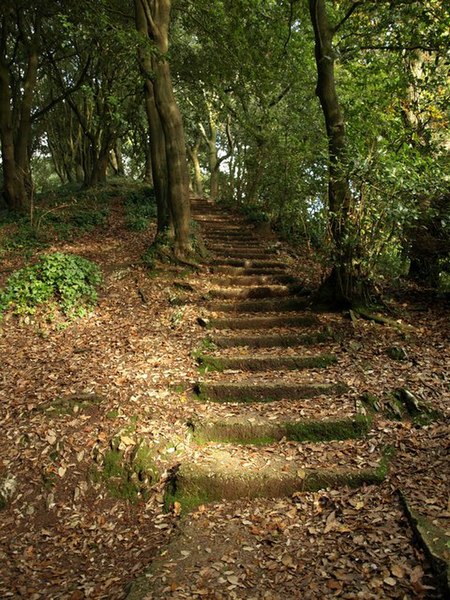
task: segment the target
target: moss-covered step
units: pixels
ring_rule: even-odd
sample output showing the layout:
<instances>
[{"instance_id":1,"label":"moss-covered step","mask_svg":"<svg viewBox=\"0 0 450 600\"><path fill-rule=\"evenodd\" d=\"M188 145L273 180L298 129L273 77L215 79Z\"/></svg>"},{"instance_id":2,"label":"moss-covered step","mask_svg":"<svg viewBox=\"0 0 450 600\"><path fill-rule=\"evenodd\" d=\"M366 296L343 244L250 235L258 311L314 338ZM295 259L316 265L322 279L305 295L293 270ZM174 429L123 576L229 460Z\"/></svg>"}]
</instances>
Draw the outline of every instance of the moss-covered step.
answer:
<instances>
[{"instance_id":1,"label":"moss-covered step","mask_svg":"<svg viewBox=\"0 0 450 600\"><path fill-rule=\"evenodd\" d=\"M286 271L283 269L266 268L256 267L247 268L245 267L240 267L221 265L209 265L211 272L215 274L221 274L231 276L233 277L238 276L262 276L277 277L281 276L286 275Z\"/></svg>"},{"instance_id":2,"label":"moss-covered step","mask_svg":"<svg viewBox=\"0 0 450 600\"><path fill-rule=\"evenodd\" d=\"M178 501L184 509L191 509L201 504L226 500L231 501L241 499L286 497L298 492L315 491L326 488L337 488L346 486L355 488L365 484L378 484L382 482L387 472L387 461L381 452L377 455L364 440L348 440L339 442L299 444L298 451L295 455L277 445L260 448L255 453L254 448L245 446L220 447L205 447L196 461L186 461L182 463L166 491L166 506ZM339 457L339 466L335 466L336 457Z\"/></svg>"},{"instance_id":3,"label":"moss-covered step","mask_svg":"<svg viewBox=\"0 0 450 600\"><path fill-rule=\"evenodd\" d=\"M245 244L247 240L254 241L260 240L257 236L250 231L241 230L243 231L226 231L228 232L218 231L216 232L212 231L206 232L208 238L212 240L228 241L229 240L238 240Z\"/></svg>"},{"instance_id":4,"label":"moss-covered step","mask_svg":"<svg viewBox=\"0 0 450 600\"><path fill-rule=\"evenodd\" d=\"M309 334L290 334L282 335L278 334L246 335L228 335L230 336L217 335L211 336L211 342L216 346L220 348L232 348L245 346L251 348L259 348L309 346L328 342L334 339L332 334L328 332L318 332Z\"/></svg>"},{"instance_id":5,"label":"moss-covered step","mask_svg":"<svg viewBox=\"0 0 450 600\"><path fill-rule=\"evenodd\" d=\"M204 444L210 442L259 445L273 443L282 439L301 442L314 442L351 439L365 437L370 429L371 425L371 418L366 416L357 414L352 417L316 419L292 419L281 417L270 420L259 414L250 417L251 413L244 416L226 416L218 418L192 420L189 424L192 431L193 439L197 444Z\"/></svg>"},{"instance_id":6,"label":"moss-covered step","mask_svg":"<svg viewBox=\"0 0 450 600\"><path fill-rule=\"evenodd\" d=\"M214 248L210 246L207 248L216 255L241 259L272 259L277 257L277 254L273 251L268 250L260 248L252 248L236 249L231 246L226 247Z\"/></svg>"},{"instance_id":7,"label":"moss-covered step","mask_svg":"<svg viewBox=\"0 0 450 600\"><path fill-rule=\"evenodd\" d=\"M280 270L286 269L289 267L280 261L274 260L248 259L240 258L215 257L217 258L212 259L210 263L213 266L231 266L243 268L274 268Z\"/></svg>"},{"instance_id":8,"label":"moss-covered step","mask_svg":"<svg viewBox=\"0 0 450 600\"><path fill-rule=\"evenodd\" d=\"M208 291L210 298L231 299L282 298L292 296L297 296L305 291L302 285L268 285L263 286L259 285L255 285L252 287L229 287L213 288ZM228 281L224 281L222 285L227 285Z\"/></svg>"},{"instance_id":9,"label":"moss-covered step","mask_svg":"<svg viewBox=\"0 0 450 600\"><path fill-rule=\"evenodd\" d=\"M235 286L239 287L250 286L261 286L284 285L291 285L302 289L303 283L299 278L284 273L276 275L239 275L235 276L231 275L224 277L211 276L209 279L209 284L227 288Z\"/></svg>"},{"instance_id":10,"label":"moss-covered step","mask_svg":"<svg viewBox=\"0 0 450 600\"><path fill-rule=\"evenodd\" d=\"M227 240L221 239L211 239L206 236L205 242L209 250L217 253L222 252L226 253L230 249L239 250L243 252L247 250L255 251L257 250L261 250L261 241L257 239L249 239L244 242L238 241L231 239Z\"/></svg>"},{"instance_id":11,"label":"moss-covered step","mask_svg":"<svg viewBox=\"0 0 450 600\"><path fill-rule=\"evenodd\" d=\"M270 402L280 400L313 398L322 395L334 395L345 393L348 389L346 385L340 382L332 383L316 383L288 382L284 380L273 380L269 382L262 380L245 380L238 382L207 382L197 383L194 390L198 397L203 401L226 402Z\"/></svg>"},{"instance_id":12,"label":"moss-covered step","mask_svg":"<svg viewBox=\"0 0 450 600\"><path fill-rule=\"evenodd\" d=\"M315 315L304 314L306 315L298 315L294 316L284 315L269 317L247 317L198 319L199 324L209 329L226 330L224 329L235 330L265 330L273 328L288 327L298 328L303 327L319 326L319 321Z\"/></svg>"},{"instance_id":13,"label":"moss-covered step","mask_svg":"<svg viewBox=\"0 0 450 600\"><path fill-rule=\"evenodd\" d=\"M262 251L272 253L277 249L273 246L262 245L261 239L248 241L244 243L240 243L239 241L233 240L227 242L223 242L219 240L208 240L208 248L215 251L219 251L221 250L226 251L231 249L245 252L247 249L256 250L258 249Z\"/></svg>"},{"instance_id":14,"label":"moss-covered step","mask_svg":"<svg viewBox=\"0 0 450 600\"><path fill-rule=\"evenodd\" d=\"M450 534L430 519L424 515L415 507L411 503L403 492L400 492L400 497L406 514L417 539L430 562L438 583L444 595L443 598L450 598Z\"/></svg>"},{"instance_id":15,"label":"moss-covered step","mask_svg":"<svg viewBox=\"0 0 450 600\"><path fill-rule=\"evenodd\" d=\"M291 312L295 312L303 310L308 307L309 301L307 297L294 297L290 298L278 298L274 299L268 298L263 298L256 300L228 301L211 301L208 305L208 309L213 312L232 313L240 313L244 314L251 313L268 313Z\"/></svg>"},{"instance_id":16,"label":"moss-covered step","mask_svg":"<svg viewBox=\"0 0 450 600\"><path fill-rule=\"evenodd\" d=\"M312 356L270 356L264 355L258 356L254 356L216 357L205 355L198 356L198 361L203 371L214 371L221 372L228 369L254 372L263 371L317 369L325 368L337 362L336 356L329 354L323 354Z\"/></svg>"}]
</instances>

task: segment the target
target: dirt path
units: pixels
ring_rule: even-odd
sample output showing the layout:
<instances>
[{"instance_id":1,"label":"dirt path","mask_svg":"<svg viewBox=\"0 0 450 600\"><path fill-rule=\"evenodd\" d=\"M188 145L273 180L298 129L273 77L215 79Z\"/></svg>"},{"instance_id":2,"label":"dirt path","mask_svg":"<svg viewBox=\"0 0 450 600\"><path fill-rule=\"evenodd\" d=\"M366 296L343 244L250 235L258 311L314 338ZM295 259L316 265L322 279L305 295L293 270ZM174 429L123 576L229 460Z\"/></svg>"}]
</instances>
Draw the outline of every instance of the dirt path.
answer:
<instances>
[{"instance_id":1,"label":"dirt path","mask_svg":"<svg viewBox=\"0 0 450 600\"><path fill-rule=\"evenodd\" d=\"M8 318L0 324L1 371L0 376L0 480L14 480L14 492L0 515L0 597L33 599L125 599L128 584L134 584L128 598L439 598L434 577L414 539L396 490L403 489L411 505L446 532L449 528L448 485L448 313L438 308L410 311L424 304L412 298L402 308L414 317L415 331L407 338L398 330L362 320L353 323L339 315L315 314L305 308L308 288L317 284L316 265L306 254L296 257L273 237L263 237L246 222L203 203L193 205L213 259L195 275L166 267L150 278L140 261L153 232L132 233L124 227L120 203L115 203L106 229L51 248L80 254L97 262L106 276L98 308L86 319L72 324L38 322L27 324ZM386 409L372 415L359 401L365 391L382 398L401 385L441 413L420 427L406 414L398 421ZM151 468L134 468L149 447L156 454ZM401 361L388 358L387 349L402 348L407 356ZM20 265L18 257L5 257L2 268ZM149 576L135 580L152 564ZM164 501L173 507L164 513Z\"/></svg>"}]
</instances>

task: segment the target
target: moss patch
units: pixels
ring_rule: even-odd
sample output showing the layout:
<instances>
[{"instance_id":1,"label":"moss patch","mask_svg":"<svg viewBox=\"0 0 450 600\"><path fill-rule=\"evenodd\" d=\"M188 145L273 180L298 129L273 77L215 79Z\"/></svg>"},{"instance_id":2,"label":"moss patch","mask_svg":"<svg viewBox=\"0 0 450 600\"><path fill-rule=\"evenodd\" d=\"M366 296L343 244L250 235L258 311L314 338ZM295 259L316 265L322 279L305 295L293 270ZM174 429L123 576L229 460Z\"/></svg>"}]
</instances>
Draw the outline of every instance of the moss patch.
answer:
<instances>
[{"instance_id":1,"label":"moss patch","mask_svg":"<svg viewBox=\"0 0 450 600\"><path fill-rule=\"evenodd\" d=\"M383 414L387 418L393 420L412 420L413 423L419 426L426 425L442 417L442 413L409 391L403 388L399 388L392 393L380 398L367 392L361 396L361 402L366 411L370 414L379 413Z\"/></svg>"},{"instance_id":2,"label":"moss patch","mask_svg":"<svg viewBox=\"0 0 450 600\"><path fill-rule=\"evenodd\" d=\"M286 427L286 435L287 439L297 441L311 441L309 442L340 440L365 437L370 429L372 420L369 418L361 415L357 415L353 418L334 420L312 421L293 423L288 423Z\"/></svg>"},{"instance_id":3,"label":"moss patch","mask_svg":"<svg viewBox=\"0 0 450 600\"><path fill-rule=\"evenodd\" d=\"M91 475L94 481L103 483L112 496L132 502L148 499L150 488L160 476L154 459L155 455L154 450L141 440L135 443L125 434L116 436L110 443L110 447L104 454L100 468L95 467L91 471Z\"/></svg>"},{"instance_id":4,"label":"moss patch","mask_svg":"<svg viewBox=\"0 0 450 600\"><path fill-rule=\"evenodd\" d=\"M74 394L74 395L63 397L59 397L50 403L40 408L40 410L53 417L58 416L62 416L70 414L75 414L79 412L84 411L94 406L97 406L104 402L104 398L97 394Z\"/></svg>"}]
</instances>

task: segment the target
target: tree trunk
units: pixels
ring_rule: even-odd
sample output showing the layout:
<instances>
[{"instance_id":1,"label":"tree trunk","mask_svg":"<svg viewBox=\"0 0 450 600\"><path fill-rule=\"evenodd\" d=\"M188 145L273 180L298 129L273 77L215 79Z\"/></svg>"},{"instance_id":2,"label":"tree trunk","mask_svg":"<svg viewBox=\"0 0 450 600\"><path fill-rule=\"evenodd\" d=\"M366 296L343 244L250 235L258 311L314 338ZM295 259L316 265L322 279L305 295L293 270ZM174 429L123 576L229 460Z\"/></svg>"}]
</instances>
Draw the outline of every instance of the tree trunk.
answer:
<instances>
[{"instance_id":1,"label":"tree trunk","mask_svg":"<svg viewBox=\"0 0 450 600\"><path fill-rule=\"evenodd\" d=\"M187 164L184 133L181 115L174 96L169 65L167 60L168 46L168 35L171 4L170 0L135 0L136 14L136 23L138 31L143 32L142 20L145 16L146 28L146 34L153 43L157 52L151 55L151 72L147 70L146 78L151 80L155 103L164 137L168 182L168 202L173 223L175 236L174 245L174 253L177 258L185 259L191 252L189 236L190 232L189 179ZM151 128L151 139L155 133Z\"/></svg>"},{"instance_id":2,"label":"tree trunk","mask_svg":"<svg viewBox=\"0 0 450 600\"><path fill-rule=\"evenodd\" d=\"M325 281L317 295L317 302L340 307L344 307L356 303L366 302L369 283L361 279L353 269L353 262L359 249L349 238L350 215L353 204L353 199L345 169L347 158L346 153L347 147L345 125L343 114L336 91L334 67L334 51L332 43L334 31L329 21L325 0L309 0L310 14L315 36L315 56L318 74L316 93L320 101L324 116L328 140L329 168L328 199L330 215L330 226L335 248L334 266L330 275Z\"/></svg>"},{"instance_id":3,"label":"tree trunk","mask_svg":"<svg viewBox=\"0 0 450 600\"><path fill-rule=\"evenodd\" d=\"M201 172L199 157L200 139L197 139L195 143L192 147L188 147L189 157L191 161L193 169L193 183L192 188L195 195L199 197L203 196L203 188Z\"/></svg>"},{"instance_id":4,"label":"tree trunk","mask_svg":"<svg viewBox=\"0 0 450 600\"><path fill-rule=\"evenodd\" d=\"M26 50L27 61L23 81L21 82L23 91L20 99L11 95L11 77L6 52L6 36L2 36L2 41L0 49L0 137L2 149L3 189L4 198L9 209L15 212L25 212L28 208L32 187L29 150L31 134L31 114L33 98L37 80L38 60L38 51L36 42L40 34L40 17L36 15L34 39L28 40L22 39ZM17 122L14 122L13 114L18 115ZM1 25L6 26L5 20Z\"/></svg>"},{"instance_id":5,"label":"tree trunk","mask_svg":"<svg viewBox=\"0 0 450 600\"><path fill-rule=\"evenodd\" d=\"M151 148L148 134L146 131L144 135L143 145L145 156L145 161L143 177L143 181L149 185L153 186L152 160L151 153Z\"/></svg>"},{"instance_id":6,"label":"tree trunk","mask_svg":"<svg viewBox=\"0 0 450 600\"><path fill-rule=\"evenodd\" d=\"M165 137L159 114L157 110L154 95L153 84L148 78L145 83L145 103L148 121L151 133L150 138L150 149L153 183L157 206L157 238L162 237L171 232L171 225L172 221L169 204L169 182L168 178Z\"/></svg>"},{"instance_id":7,"label":"tree trunk","mask_svg":"<svg viewBox=\"0 0 450 600\"><path fill-rule=\"evenodd\" d=\"M125 171L123 162L123 158L121 148L120 140L117 140L110 154L110 163L113 170L114 175L118 177L125 177Z\"/></svg>"}]
</instances>

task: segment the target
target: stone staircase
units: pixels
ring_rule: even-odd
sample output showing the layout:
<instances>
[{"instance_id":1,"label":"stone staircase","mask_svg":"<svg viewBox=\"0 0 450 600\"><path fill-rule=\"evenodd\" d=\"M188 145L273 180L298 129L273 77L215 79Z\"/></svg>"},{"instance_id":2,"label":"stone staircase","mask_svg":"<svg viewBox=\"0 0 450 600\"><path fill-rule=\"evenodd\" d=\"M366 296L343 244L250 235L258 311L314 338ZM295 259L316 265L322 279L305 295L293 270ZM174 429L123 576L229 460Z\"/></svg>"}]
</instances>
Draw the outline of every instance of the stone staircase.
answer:
<instances>
[{"instance_id":1,"label":"stone staircase","mask_svg":"<svg viewBox=\"0 0 450 600\"><path fill-rule=\"evenodd\" d=\"M223 211L204 199L193 201L193 215L199 223L211 257L202 274L202 283L208 286L206 311L197 319L207 335L197 354L200 375L194 393L189 446L166 488L165 501L173 516L182 516L169 540L146 572L131 583L126 600L189 599L281 600L287 598L427 598L435 600L447 597L450 568L444 554L436 549L437 530L405 503L407 516L436 573L445 595L429 585L427 596L414 578L425 567L405 526L404 514L392 501L391 485L378 485L384 481L392 455L377 433L376 418L340 376L341 353L332 351L342 339L340 317L313 313L308 307L308 291L294 274L275 240L263 237L242 218Z\"/></svg>"},{"instance_id":2,"label":"stone staircase","mask_svg":"<svg viewBox=\"0 0 450 600\"><path fill-rule=\"evenodd\" d=\"M309 310L307 292L299 279L290 274L287 262L282 260L275 240L264 239L242 218L225 213L206 200L196 200L193 204L194 217L200 223L206 246L212 254L209 263L210 279L208 312L198 320L210 333L198 359L202 375L195 389L198 401L212 409L190 422L195 450L189 460L184 460L174 475L167 497L168 504L178 503L189 509L209 502L242 498L281 497L304 491L379 483L386 473L387 459L382 448L375 449L368 436L372 420L361 412L350 398L346 384L326 374L328 367L337 363L336 355L322 352L320 344L330 340L330 334L323 325L320 317Z\"/></svg>"}]
</instances>

